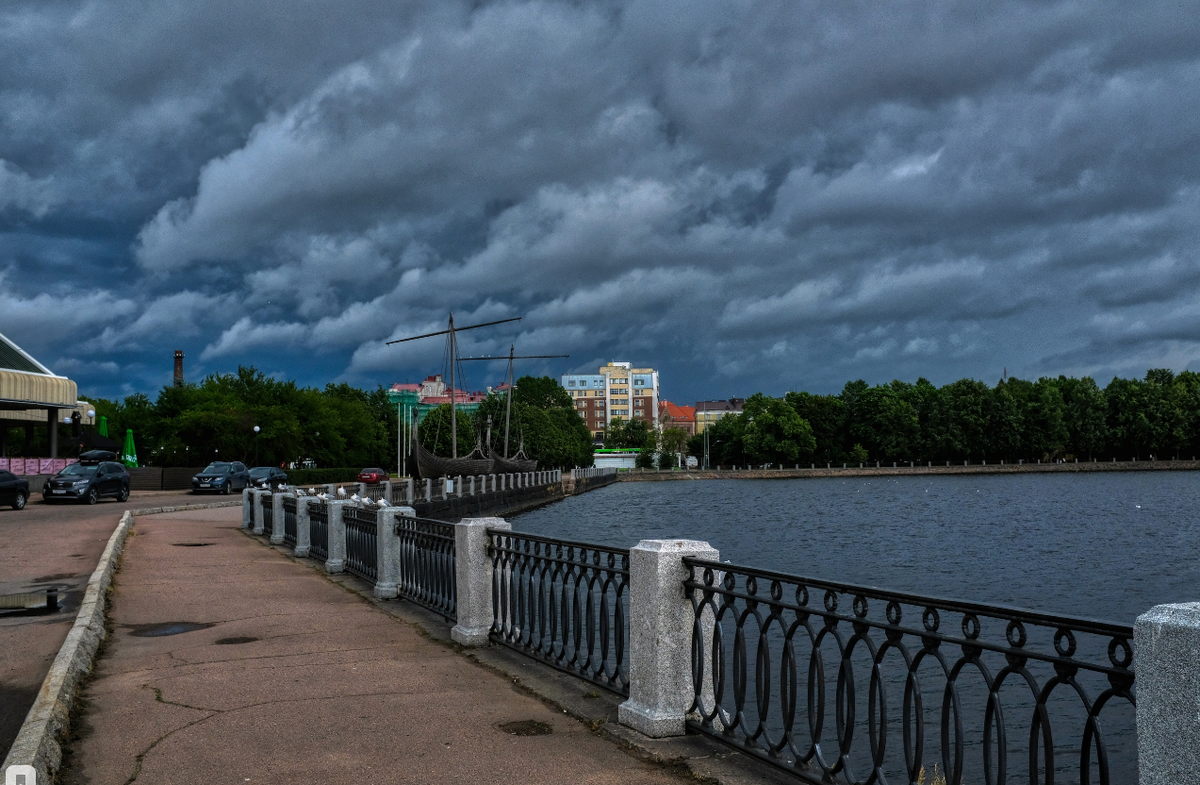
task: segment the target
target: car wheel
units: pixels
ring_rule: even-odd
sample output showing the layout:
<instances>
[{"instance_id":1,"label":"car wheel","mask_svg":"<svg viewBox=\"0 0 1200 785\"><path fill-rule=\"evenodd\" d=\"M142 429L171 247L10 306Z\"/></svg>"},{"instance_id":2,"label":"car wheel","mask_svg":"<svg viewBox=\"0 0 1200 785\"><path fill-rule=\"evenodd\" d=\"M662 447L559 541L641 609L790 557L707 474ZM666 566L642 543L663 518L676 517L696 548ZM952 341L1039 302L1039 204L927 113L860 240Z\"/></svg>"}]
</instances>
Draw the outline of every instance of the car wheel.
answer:
<instances>
[{"instance_id":1,"label":"car wheel","mask_svg":"<svg viewBox=\"0 0 1200 785\"><path fill-rule=\"evenodd\" d=\"M99 494L97 488L94 486L90 488L85 499L87 504L92 505L96 504L99 499Z\"/></svg>"},{"instance_id":2,"label":"car wheel","mask_svg":"<svg viewBox=\"0 0 1200 785\"><path fill-rule=\"evenodd\" d=\"M221 495L229 495L230 491L231 482L222 484Z\"/></svg>"},{"instance_id":3,"label":"car wheel","mask_svg":"<svg viewBox=\"0 0 1200 785\"><path fill-rule=\"evenodd\" d=\"M22 492L18 492L12 503L13 510L21 510L26 506L27 496Z\"/></svg>"},{"instance_id":4,"label":"car wheel","mask_svg":"<svg viewBox=\"0 0 1200 785\"><path fill-rule=\"evenodd\" d=\"M128 486L123 486L119 492L117 497L118 501L123 502L127 501L129 497L130 493Z\"/></svg>"}]
</instances>

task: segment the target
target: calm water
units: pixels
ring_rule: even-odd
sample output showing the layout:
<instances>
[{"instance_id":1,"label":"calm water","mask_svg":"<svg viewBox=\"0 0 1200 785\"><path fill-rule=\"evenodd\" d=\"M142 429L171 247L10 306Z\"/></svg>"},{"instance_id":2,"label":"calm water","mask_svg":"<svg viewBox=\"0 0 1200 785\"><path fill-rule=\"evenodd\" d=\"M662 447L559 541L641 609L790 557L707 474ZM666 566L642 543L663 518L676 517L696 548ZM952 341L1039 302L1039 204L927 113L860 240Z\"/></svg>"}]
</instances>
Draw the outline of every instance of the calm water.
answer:
<instances>
[{"instance_id":1,"label":"calm water","mask_svg":"<svg viewBox=\"0 0 1200 785\"><path fill-rule=\"evenodd\" d=\"M1131 472L1096 475L1021 475L620 483L515 517L512 525L519 531L626 547L648 538L704 539L720 550L722 560L779 571L964 600L1013 604L1039 610L1127 623L1155 604L1200 600L1200 473Z\"/></svg>"}]
</instances>

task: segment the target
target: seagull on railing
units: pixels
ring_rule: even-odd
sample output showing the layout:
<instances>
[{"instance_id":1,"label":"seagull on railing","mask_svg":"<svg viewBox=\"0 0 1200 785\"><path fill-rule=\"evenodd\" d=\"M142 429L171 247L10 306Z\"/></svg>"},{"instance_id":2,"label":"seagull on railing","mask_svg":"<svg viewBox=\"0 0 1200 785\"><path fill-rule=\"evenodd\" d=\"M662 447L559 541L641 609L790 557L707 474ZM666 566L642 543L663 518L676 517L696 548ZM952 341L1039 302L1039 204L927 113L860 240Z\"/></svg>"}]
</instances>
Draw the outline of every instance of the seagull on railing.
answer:
<instances>
[{"instance_id":1,"label":"seagull on railing","mask_svg":"<svg viewBox=\"0 0 1200 785\"><path fill-rule=\"evenodd\" d=\"M343 498L347 496L346 490L344 486L339 486L337 490L337 496Z\"/></svg>"},{"instance_id":2,"label":"seagull on railing","mask_svg":"<svg viewBox=\"0 0 1200 785\"><path fill-rule=\"evenodd\" d=\"M360 497L359 497L357 493L356 493L352 495L351 495L349 500L353 502L358 502L362 501Z\"/></svg>"},{"instance_id":3,"label":"seagull on railing","mask_svg":"<svg viewBox=\"0 0 1200 785\"><path fill-rule=\"evenodd\" d=\"M390 506L389 502L384 498L379 498L375 503L379 508L385 508Z\"/></svg>"}]
</instances>

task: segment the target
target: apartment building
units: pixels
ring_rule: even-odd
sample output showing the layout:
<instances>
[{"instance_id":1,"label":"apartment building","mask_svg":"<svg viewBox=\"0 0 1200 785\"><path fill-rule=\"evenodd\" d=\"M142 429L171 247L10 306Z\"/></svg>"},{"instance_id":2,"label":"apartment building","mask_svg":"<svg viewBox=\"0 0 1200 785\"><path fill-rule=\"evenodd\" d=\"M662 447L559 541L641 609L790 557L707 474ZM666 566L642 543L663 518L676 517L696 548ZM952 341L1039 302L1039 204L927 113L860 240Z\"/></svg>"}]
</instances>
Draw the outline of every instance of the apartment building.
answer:
<instances>
[{"instance_id":1,"label":"apartment building","mask_svg":"<svg viewBox=\"0 0 1200 785\"><path fill-rule=\"evenodd\" d=\"M599 368L597 374L566 374L561 377L561 384L575 402L577 411L594 436L602 435L613 418L644 420L653 427L657 427L659 415L659 374L654 368L634 368L631 363L615 361Z\"/></svg>"},{"instance_id":2,"label":"apartment building","mask_svg":"<svg viewBox=\"0 0 1200 785\"><path fill-rule=\"evenodd\" d=\"M694 408L694 433L699 434L703 433L705 429L723 417L728 414L740 414L742 410L745 399L739 398L733 398L726 400L697 401Z\"/></svg>"}]
</instances>

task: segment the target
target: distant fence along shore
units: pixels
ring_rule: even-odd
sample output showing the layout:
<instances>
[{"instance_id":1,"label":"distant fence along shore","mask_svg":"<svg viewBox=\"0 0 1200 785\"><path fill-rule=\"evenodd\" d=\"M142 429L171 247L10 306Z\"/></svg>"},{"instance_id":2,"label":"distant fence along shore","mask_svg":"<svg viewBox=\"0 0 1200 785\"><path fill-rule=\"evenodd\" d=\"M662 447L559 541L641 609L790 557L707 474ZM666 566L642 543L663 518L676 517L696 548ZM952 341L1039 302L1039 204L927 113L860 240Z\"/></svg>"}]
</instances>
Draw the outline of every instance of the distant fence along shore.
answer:
<instances>
[{"instance_id":1,"label":"distant fence along shore","mask_svg":"<svg viewBox=\"0 0 1200 785\"><path fill-rule=\"evenodd\" d=\"M1038 473L1068 473L1128 471L1200 471L1200 460L1168 460L1088 461L1049 463L1015 463L896 462L895 466L886 464L817 464L762 467L739 466L716 469L639 469L620 471L619 481L661 481L715 479L727 480L748 479L777 479L860 476L959 475Z\"/></svg>"}]
</instances>

